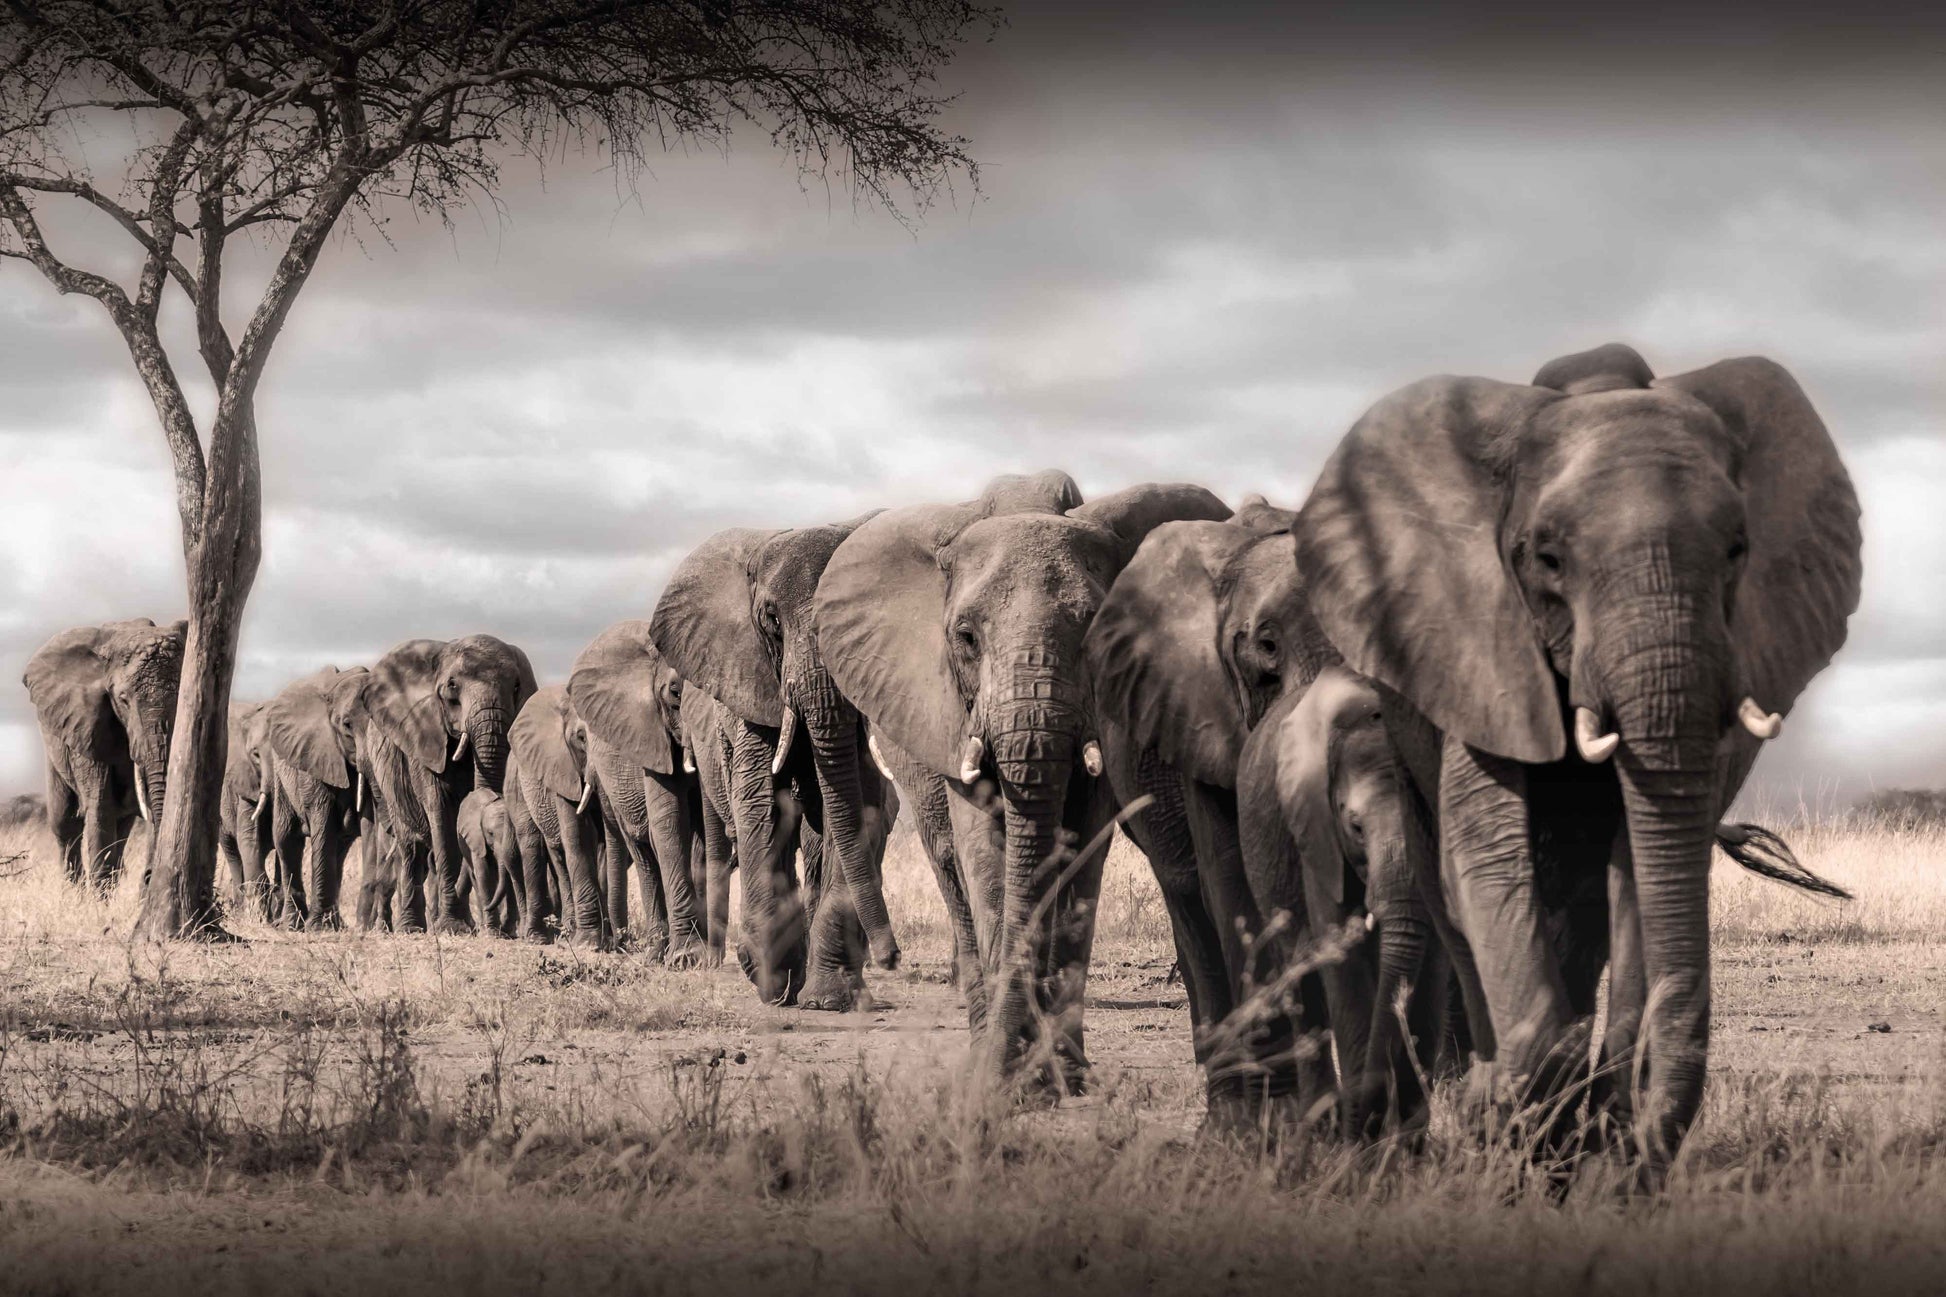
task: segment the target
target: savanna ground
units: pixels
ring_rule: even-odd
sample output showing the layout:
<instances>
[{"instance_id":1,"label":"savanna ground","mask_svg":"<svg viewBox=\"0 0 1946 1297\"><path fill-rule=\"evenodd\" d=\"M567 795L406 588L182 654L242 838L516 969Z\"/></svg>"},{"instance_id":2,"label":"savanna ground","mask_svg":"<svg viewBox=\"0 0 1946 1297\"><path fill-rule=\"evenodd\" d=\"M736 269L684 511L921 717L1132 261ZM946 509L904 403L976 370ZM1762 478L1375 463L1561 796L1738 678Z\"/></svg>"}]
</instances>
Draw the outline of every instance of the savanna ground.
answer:
<instances>
[{"instance_id":1,"label":"savanna ground","mask_svg":"<svg viewBox=\"0 0 1946 1297\"><path fill-rule=\"evenodd\" d=\"M0 1290L46 1292L643 1291L1303 1291L1316 1283L1430 1291L1746 1292L1936 1291L1946 1270L1946 830L1881 826L1798 826L1788 832L1806 863L1859 895L1834 905L1716 866L1715 1042L1706 1111L1662 1195L1621 1192L1623 1172L1598 1158L1568 1177L1537 1174L1521 1138L1462 1128L1446 1086L1422 1150L1291 1139L1271 1151L1197 1135L1202 1095L1163 909L1142 860L1119 843L1109 863L1088 1013L1093 1091L1058 1108L996 1115L959 1081L966 1040L939 899L912 838L896 837L887 880L907 964L871 983L885 1008L840 1016L763 1008L735 969L671 972L638 957L476 939L288 934L233 918L247 945L132 946L133 880L104 903L65 887L37 828L1 833L0 966Z\"/></svg>"}]
</instances>

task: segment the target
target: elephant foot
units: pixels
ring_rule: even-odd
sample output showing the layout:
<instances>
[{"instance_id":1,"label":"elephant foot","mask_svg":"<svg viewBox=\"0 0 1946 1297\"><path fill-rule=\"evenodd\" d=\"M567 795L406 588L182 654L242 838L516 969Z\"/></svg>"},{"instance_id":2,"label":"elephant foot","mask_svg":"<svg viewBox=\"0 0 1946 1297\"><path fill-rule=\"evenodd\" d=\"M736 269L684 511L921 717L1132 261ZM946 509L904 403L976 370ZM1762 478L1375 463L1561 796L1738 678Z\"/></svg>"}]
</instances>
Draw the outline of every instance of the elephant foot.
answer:
<instances>
[{"instance_id":1,"label":"elephant foot","mask_svg":"<svg viewBox=\"0 0 1946 1297\"><path fill-rule=\"evenodd\" d=\"M842 971L814 972L799 998L799 1007L807 1010L833 1012L848 1012L857 1002L854 984Z\"/></svg>"},{"instance_id":2,"label":"elephant foot","mask_svg":"<svg viewBox=\"0 0 1946 1297\"><path fill-rule=\"evenodd\" d=\"M448 914L435 920L431 926L432 934L440 936L470 936L476 931L475 926L470 918L456 914Z\"/></svg>"},{"instance_id":3,"label":"elephant foot","mask_svg":"<svg viewBox=\"0 0 1946 1297\"><path fill-rule=\"evenodd\" d=\"M342 931L345 926L341 917L337 912L327 911L314 916L306 923L306 930L315 932L322 931Z\"/></svg>"},{"instance_id":4,"label":"elephant foot","mask_svg":"<svg viewBox=\"0 0 1946 1297\"><path fill-rule=\"evenodd\" d=\"M671 969L687 970L708 966L711 962L712 953L702 942L690 941L671 944L661 957L664 966ZM720 955L714 958L720 963Z\"/></svg>"},{"instance_id":5,"label":"elephant foot","mask_svg":"<svg viewBox=\"0 0 1946 1297\"><path fill-rule=\"evenodd\" d=\"M537 927L529 927L521 930L518 935L518 940L524 943L538 945L544 945L553 944L555 939L553 934L545 929Z\"/></svg>"},{"instance_id":6,"label":"elephant foot","mask_svg":"<svg viewBox=\"0 0 1946 1297\"><path fill-rule=\"evenodd\" d=\"M888 932L883 935L883 941L875 940L871 943L871 957L873 965L882 970L890 971L898 968L902 952L895 938Z\"/></svg>"},{"instance_id":7,"label":"elephant foot","mask_svg":"<svg viewBox=\"0 0 1946 1297\"><path fill-rule=\"evenodd\" d=\"M204 944L247 944L244 938L230 932L213 920L200 925L186 934L186 940Z\"/></svg>"}]
</instances>

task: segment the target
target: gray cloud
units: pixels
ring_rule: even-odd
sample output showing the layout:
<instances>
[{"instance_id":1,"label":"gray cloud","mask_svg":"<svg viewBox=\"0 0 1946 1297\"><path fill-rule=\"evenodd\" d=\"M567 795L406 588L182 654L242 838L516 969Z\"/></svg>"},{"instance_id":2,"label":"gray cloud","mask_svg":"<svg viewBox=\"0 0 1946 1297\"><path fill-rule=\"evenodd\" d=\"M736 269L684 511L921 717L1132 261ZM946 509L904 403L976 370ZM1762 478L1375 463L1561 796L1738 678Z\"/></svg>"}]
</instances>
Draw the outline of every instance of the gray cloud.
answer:
<instances>
[{"instance_id":1,"label":"gray cloud","mask_svg":"<svg viewBox=\"0 0 1946 1297\"><path fill-rule=\"evenodd\" d=\"M1028 11L960 68L956 121L985 163L983 199L938 207L916 231L798 177L759 145L659 161L636 195L580 160L510 169L501 212L463 213L450 230L398 213L385 235L334 245L279 345L262 405L267 552L246 622L238 694L259 696L320 663L366 660L408 636L492 631L527 646L544 676L558 676L597 629L648 609L689 545L719 527L820 521L907 499L961 497L994 472L1062 464L1096 493L1138 480L1185 479L1296 503L1344 427L1384 391L1432 371L1524 378L1551 355L1621 337L1666 373L1757 350L1793 367L1841 442L1867 508L1868 590L1849 647L1803 703L1758 773L1764 796L1844 796L1872 783L1946 780L1946 524L1939 414L1946 404L1946 263L1935 230L1946 201L1946 131L1912 71L1937 44L1932 27L1895 31L1867 5L1833 35L1773 10L1763 27L1700 23L1635 8L1600 20L1664 33L1624 59L1556 19L1399 6L1362 21L1313 11L1143 7ZM46 635L76 622L181 609L181 566L164 454L118 342L90 303L60 300L13 264L0 267L0 505L10 561L0 565L0 662L18 665ZM37 781L38 744L22 691L0 688L0 788ZM240 303L262 256L233 277Z\"/></svg>"}]
</instances>

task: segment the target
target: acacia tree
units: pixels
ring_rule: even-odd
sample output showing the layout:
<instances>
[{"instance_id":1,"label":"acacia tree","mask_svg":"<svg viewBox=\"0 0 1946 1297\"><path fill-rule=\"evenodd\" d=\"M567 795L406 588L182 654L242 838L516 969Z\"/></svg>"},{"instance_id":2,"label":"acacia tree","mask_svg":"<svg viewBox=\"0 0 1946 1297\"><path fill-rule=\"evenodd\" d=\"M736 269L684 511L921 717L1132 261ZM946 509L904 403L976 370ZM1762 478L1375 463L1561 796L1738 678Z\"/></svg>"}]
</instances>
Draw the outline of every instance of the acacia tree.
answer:
<instances>
[{"instance_id":1,"label":"acacia tree","mask_svg":"<svg viewBox=\"0 0 1946 1297\"><path fill-rule=\"evenodd\" d=\"M26 261L60 291L95 298L122 336L172 455L188 587L189 629L166 784L137 931L150 936L222 936L212 904L218 805L239 624L262 552L256 396L277 336L334 230L403 202L442 216L495 190L498 158L579 148L605 152L630 180L650 152L693 140L725 146L735 130L760 130L804 167L900 214L921 210L958 174L977 182L962 139L943 128L936 76L962 43L995 20L986 8L959 0L0 0L0 255ZM62 203L92 206L130 239L141 264L133 288L70 261L56 214ZM225 321L225 263L240 241L269 249L273 265L238 333ZM160 311L173 290L190 305L195 349L214 395L200 424L184 381L195 365L171 354ZM89 164L101 152L115 155L107 172Z\"/></svg>"}]
</instances>

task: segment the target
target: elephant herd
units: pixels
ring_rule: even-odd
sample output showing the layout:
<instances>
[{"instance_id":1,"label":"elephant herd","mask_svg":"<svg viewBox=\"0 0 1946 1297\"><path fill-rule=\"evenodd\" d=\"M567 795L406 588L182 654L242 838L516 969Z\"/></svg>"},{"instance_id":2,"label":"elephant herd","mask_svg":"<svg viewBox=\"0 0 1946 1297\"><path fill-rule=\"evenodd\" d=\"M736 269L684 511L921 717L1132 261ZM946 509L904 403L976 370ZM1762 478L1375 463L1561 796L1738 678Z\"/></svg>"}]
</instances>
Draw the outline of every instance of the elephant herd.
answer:
<instances>
[{"instance_id":1,"label":"elephant herd","mask_svg":"<svg viewBox=\"0 0 1946 1297\"><path fill-rule=\"evenodd\" d=\"M1213 1121L1251 1125L1331 1099L1354 1131L1409 1127L1424 1116L1424 1077L1469 1058L1501 1095L1530 1101L1581 1090L1654 1162L1673 1153L1700 1105L1710 1019L1709 869L1713 845L1758 868L1751 828L1720 822L1765 740L1842 643L1861 581L1858 503L1826 428L1788 372L1752 357L1658 380L1631 348L1613 345L1551 361L1527 384L1436 376L1387 395L1351 427L1297 511L1251 497L1234 510L1199 485L1143 485L1088 501L1064 472L999 478L971 501L898 507L827 526L719 532L676 567L649 619L619 622L586 647L563 685L539 686L522 651L488 635L401 644L368 668L322 671L232 715L221 841L236 897L291 925L337 926L347 848L365 842L361 924L616 943L630 934L671 965L723 958L730 870L741 870L740 963L766 1002L844 1010L901 954L881 886L886 837L903 804L937 877L982 1077L1070 1091L1085 1083L1084 995L1108 830L1118 823L1149 860L1167 906ZM183 627L127 622L56 636L26 671L48 749L50 817L70 879L112 880L130 823L160 804ZM1351 946L1338 960L1300 962L1325 939ZM1591 1041L1602 972L1608 972L1603 1035ZM628 920L632 866L642 913Z\"/></svg>"}]
</instances>

